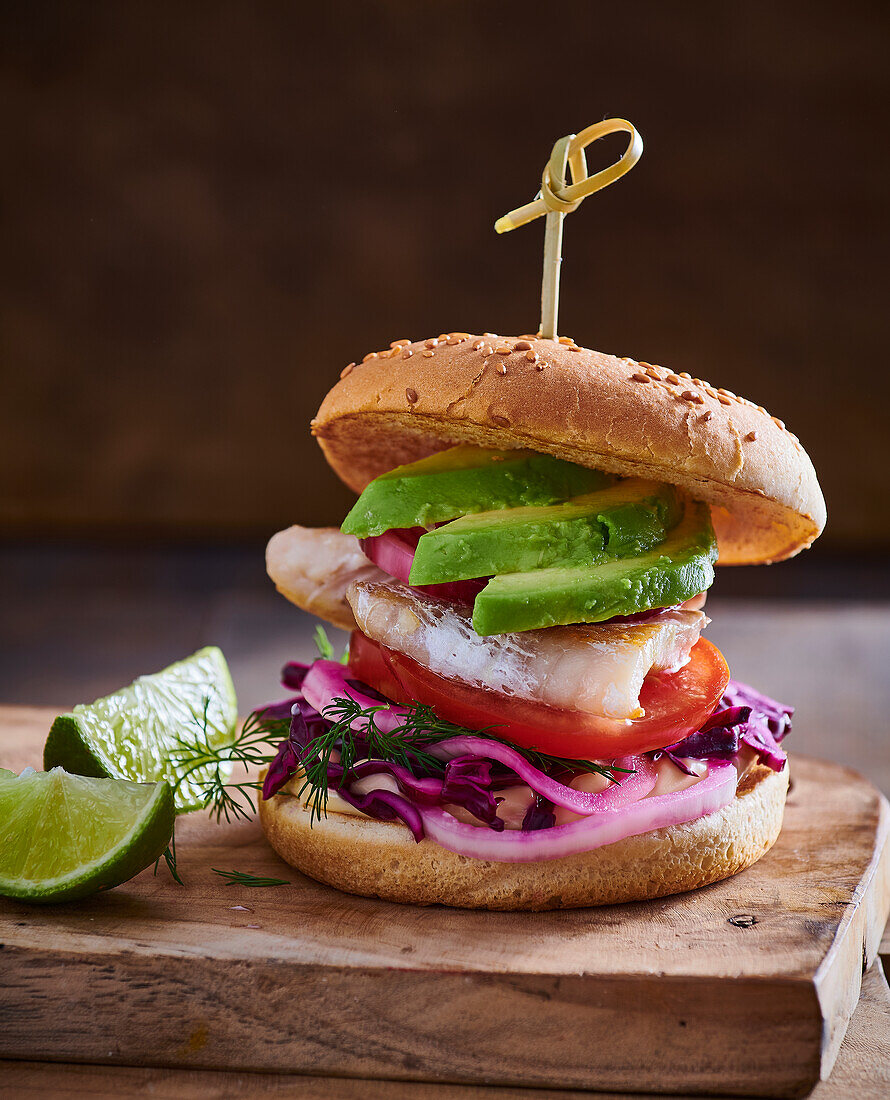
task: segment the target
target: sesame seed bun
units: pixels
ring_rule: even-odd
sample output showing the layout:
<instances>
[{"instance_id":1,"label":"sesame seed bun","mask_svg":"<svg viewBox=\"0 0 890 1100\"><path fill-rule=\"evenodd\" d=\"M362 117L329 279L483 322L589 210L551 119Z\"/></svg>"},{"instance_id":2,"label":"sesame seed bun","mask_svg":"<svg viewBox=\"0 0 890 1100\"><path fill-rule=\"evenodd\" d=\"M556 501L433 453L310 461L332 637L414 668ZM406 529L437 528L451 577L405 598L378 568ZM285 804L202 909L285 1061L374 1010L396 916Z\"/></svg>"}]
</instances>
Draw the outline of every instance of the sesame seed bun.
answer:
<instances>
[{"instance_id":1,"label":"sesame seed bun","mask_svg":"<svg viewBox=\"0 0 890 1100\"><path fill-rule=\"evenodd\" d=\"M780 832L788 784L788 768L778 774L758 764L744 777L732 802L717 812L684 824L656 830L588 852L537 863L500 863L457 855L426 838L417 844L406 826L335 812L310 826L310 814L300 798L282 792L260 803L260 819L268 841L283 860L308 876L349 893L418 905L443 904L462 908L535 911L601 905L660 897L701 887L736 874L752 865L772 847Z\"/></svg>"},{"instance_id":2,"label":"sesame seed bun","mask_svg":"<svg viewBox=\"0 0 890 1100\"><path fill-rule=\"evenodd\" d=\"M356 492L385 471L461 442L496 448L529 448L593 468L672 483L710 504L723 564L757 564L786 559L810 545L824 527L827 512L812 463L794 435L761 407L708 383L658 367L581 348L570 341L455 333L413 343L405 341L346 368L323 402L311 428L335 472Z\"/></svg>"}]
</instances>

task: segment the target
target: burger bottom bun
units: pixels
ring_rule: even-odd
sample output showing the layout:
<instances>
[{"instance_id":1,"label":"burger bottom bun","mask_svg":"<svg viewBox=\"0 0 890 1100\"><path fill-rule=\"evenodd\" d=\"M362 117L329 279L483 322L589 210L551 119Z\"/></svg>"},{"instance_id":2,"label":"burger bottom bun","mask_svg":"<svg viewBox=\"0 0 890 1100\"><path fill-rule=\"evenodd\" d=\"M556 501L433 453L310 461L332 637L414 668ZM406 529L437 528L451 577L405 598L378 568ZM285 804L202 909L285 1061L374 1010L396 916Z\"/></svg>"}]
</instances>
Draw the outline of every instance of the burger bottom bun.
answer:
<instances>
[{"instance_id":1,"label":"burger bottom bun","mask_svg":"<svg viewBox=\"0 0 890 1100\"><path fill-rule=\"evenodd\" d=\"M720 811L687 823L652 831L583 853L536 863L502 863L460 856L427 839L417 843L404 825L333 812L310 827L310 812L297 797L282 792L260 803L260 819L267 838L281 858L308 876L349 893L416 905L442 904L461 908L534 911L602 905L660 897L702 887L742 872L758 860L774 845L781 828L788 783L788 767L778 774L758 764L744 777L732 802Z\"/></svg>"}]
</instances>

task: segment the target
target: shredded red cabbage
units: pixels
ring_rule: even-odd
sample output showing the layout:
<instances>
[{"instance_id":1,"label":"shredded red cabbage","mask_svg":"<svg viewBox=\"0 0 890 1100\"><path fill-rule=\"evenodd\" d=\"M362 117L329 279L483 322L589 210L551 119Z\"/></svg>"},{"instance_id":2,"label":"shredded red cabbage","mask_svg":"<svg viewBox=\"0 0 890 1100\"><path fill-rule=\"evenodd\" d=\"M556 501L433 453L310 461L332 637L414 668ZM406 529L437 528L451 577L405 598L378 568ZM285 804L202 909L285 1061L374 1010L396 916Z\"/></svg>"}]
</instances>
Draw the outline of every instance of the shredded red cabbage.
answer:
<instances>
[{"instance_id":1,"label":"shredded red cabbage","mask_svg":"<svg viewBox=\"0 0 890 1100\"><path fill-rule=\"evenodd\" d=\"M287 662L283 668L281 674L281 679L282 685L297 691L301 691L303 682L311 666L300 662Z\"/></svg>"},{"instance_id":2,"label":"shredded red cabbage","mask_svg":"<svg viewBox=\"0 0 890 1100\"><path fill-rule=\"evenodd\" d=\"M496 833L504 830L504 822L497 816L498 790L517 781L527 783L535 793L535 801L526 813L520 831L533 832L555 828L554 799L581 813L589 813L597 798L605 803L597 812L620 812L647 794L656 777L651 763L663 754L685 773L694 774L683 762L684 758L730 762L746 744L756 752L758 760L776 771L783 770L787 758L780 744L791 728L792 709L737 681L730 681L718 707L704 725L686 738L649 755L635 758L630 776L604 794L593 796L567 788L554 777L538 771L508 745L471 736L453 738L436 746L442 759L441 768L411 758L411 769L387 760L365 759L347 769L333 760L327 767L328 786L358 810L377 820L404 822L418 842L425 836L425 809L460 806ZM260 715L290 719L289 736L282 741L264 779L262 795L266 800L282 789L305 765L310 744L317 735L330 729L331 723L305 699L301 690L310 666L290 662L282 671L282 682L298 694L260 709ZM400 794L383 788L358 794L353 787L360 779L380 774L392 777L398 785ZM345 681L353 692L387 704L388 699L346 675ZM360 755L367 747L358 736L355 749Z\"/></svg>"},{"instance_id":3,"label":"shredded red cabbage","mask_svg":"<svg viewBox=\"0 0 890 1100\"><path fill-rule=\"evenodd\" d=\"M682 763L682 758L731 760L738 754L743 744L754 750L759 761L777 772L784 769L787 757L779 744L790 731L794 708L780 703L743 683L731 679L716 711L700 730L683 740L660 750L687 774L694 774Z\"/></svg>"},{"instance_id":4,"label":"shredded red cabbage","mask_svg":"<svg viewBox=\"0 0 890 1100\"><path fill-rule=\"evenodd\" d=\"M364 795L355 795L345 786L337 791L342 798L361 812L375 819L385 821L401 820L411 831L416 841L420 842L424 837L424 828L421 814L415 805L406 798L386 790L374 790Z\"/></svg>"},{"instance_id":5,"label":"shredded red cabbage","mask_svg":"<svg viewBox=\"0 0 890 1100\"><path fill-rule=\"evenodd\" d=\"M536 794L535 800L526 813L521 826L522 831L537 831L555 826L555 815L553 811L553 804L541 796Z\"/></svg>"}]
</instances>

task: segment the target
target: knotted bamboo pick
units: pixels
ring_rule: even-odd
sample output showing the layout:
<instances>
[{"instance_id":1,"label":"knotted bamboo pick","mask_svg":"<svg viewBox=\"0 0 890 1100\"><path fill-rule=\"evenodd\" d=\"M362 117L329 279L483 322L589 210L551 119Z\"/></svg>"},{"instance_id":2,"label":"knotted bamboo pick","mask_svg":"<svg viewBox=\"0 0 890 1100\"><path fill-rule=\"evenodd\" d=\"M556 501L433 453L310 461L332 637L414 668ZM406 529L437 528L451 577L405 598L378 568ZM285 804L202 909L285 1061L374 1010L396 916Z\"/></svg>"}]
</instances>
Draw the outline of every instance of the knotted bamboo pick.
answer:
<instances>
[{"instance_id":1,"label":"knotted bamboo pick","mask_svg":"<svg viewBox=\"0 0 890 1100\"><path fill-rule=\"evenodd\" d=\"M546 216L540 335L547 339L556 339L559 297L559 283L564 216L578 208L584 198L616 181L637 163L643 151L642 139L631 123L622 119L610 119L589 126L576 135L568 135L556 141L550 158L543 171L541 189L534 201L510 212L496 221L495 230L500 234L522 226L542 215ZM592 176L588 176L584 150L591 143L614 132L627 132L630 136L628 147L619 161ZM566 186L566 168L570 171L572 182Z\"/></svg>"}]
</instances>

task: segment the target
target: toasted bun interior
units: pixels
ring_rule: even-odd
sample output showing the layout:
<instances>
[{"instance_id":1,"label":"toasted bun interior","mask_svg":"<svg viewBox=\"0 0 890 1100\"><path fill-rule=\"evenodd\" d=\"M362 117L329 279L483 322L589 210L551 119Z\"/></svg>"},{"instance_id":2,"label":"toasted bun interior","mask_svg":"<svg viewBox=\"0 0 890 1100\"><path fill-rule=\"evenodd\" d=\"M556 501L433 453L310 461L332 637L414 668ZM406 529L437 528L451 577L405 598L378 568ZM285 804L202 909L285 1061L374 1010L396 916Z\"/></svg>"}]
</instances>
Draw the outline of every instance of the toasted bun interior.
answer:
<instances>
[{"instance_id":1,"label":"toasted bun interior","mask_svg":"<svg viewBox=\"0 0 890 1100\"><path fill-rule=\"evenodd\" d=\"M406 826L335 812L310 825L310 812L295 795L280 793L260 803L260 819L268 840L280 857L306 875L349 893L418 905L441 904L464 908L504 910L543 910L601 905L659 897L698 888L736 874L759 860L774 844L781 827L788 782L788 766L779 774L759 765L745 776L732 802L722 810L691 822L653 831L584 853L537 863L501 863L460 856L427 839L416 843Z\"/></svg>"},{"instance_id":2,"label":"toasted bun interior","mask_svg":"<svg viewBox=\"0 0 890 1100\"><path fill-rule=\"evenodd\" d=\"M344 482L357 492L380 473L461 442L500 448L529 448L594 468L676 484L711 506L722 564L757 564L788 558L808 546L824 528L826 508L811 461L794 435L761 407L706 382L653 365L584 349L571 342L453 333L414 343L403 341L346 369L323 403L311 427L331 465Z\"/></svg>"}]
</instances>

